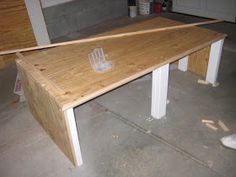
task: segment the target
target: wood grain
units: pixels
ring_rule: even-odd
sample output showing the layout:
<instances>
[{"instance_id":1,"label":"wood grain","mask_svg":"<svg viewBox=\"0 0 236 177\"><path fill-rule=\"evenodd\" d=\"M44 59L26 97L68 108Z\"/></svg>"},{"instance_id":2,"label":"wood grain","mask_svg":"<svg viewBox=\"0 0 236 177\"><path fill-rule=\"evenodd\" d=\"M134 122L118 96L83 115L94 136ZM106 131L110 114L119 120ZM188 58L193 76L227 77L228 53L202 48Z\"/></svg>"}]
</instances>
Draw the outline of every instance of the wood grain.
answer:
<instances>
[{"instance_id":1,"label":"wood grain","mask_svg":"<svg viewBox=\"0 0 236 177\"><path fill-rule=\"evenodd\" d=\"M41 51L26 57L26 59L30 62L57 85L64 90L66 94L59 95L53 92L51 93L63 110L80 105L81 104L126 83L152 71L157 68L164 65L175 61L187 55L191 54L208 46L214 42L225 37L225 35L220 33L197 27L192 27L190 28L144 34L135 36L131 36L123 38L108 39L99 41L76 44L54 48L46 51ZM112 69L104 73L99 74L93 71L89 63L88 55L93 49L101 46L103 48L108 60L112 61L114 65ZM159 24L162 26L166 24L178 24L178 22L158 17L143 23L139 23L139 28L155 22L157 29Z\"/></svg>"},{"instance_id":2,"label":"wood grain","mask_svg":"<svg viewBox=\"0 0 236 177\"><path fill-rule=\"evenodd\" d=\"M54 92L58 92L60 94L64 94L65 92L59 87L54 83L45 75L43 75L40 69L38 69L31 64L33 63L28 62L22 54L17 52L16 54L19 60L19 61L23 62L29 66L34 72L34 73L43 79L45 84L47 85L51 85L49 86L54 89Z\"/></svg>"},{"instance_id":3,"label":"wood grain","mask_svg":"<svg viewBox=\"0 0 236 177\"><path fill-rule=\"evenodd\" d=\"M117 38L126 37L137 35L139 35L156 32L171 30L182 29L200 25L210 24L215 23L222 22L222 20L209 20L211 21L200 22L196 23L179 25L175 26L173 25L169 27L158 28L143 30L130 32L117 34L113 34L104 36L92 37L93 38L82 39L64 42L51 44L38 46L25 48L20 49L10 50L0 52L0 55L5 55L14 53L19 52L33 51L35 50L51 48L61 46L63 46L75 44L80 44L89 42L93 42L102 40L111 39Z\"/></svg>"},{"instance_id":4,"label":"wood grain","mask_svg":"<svg viewBox=\"0 0 236 177\"><path fill-rule=\"evenodd\" d=\"M0 56L0 69L5 67L5 63L3 59L3 56Z\"/></svg>"},{"instance_id":5,"label":"wood grain","mask_svg":"<svg viewBox=\"0 0 236 177\"><path fill-rule=\"evenodd\" d=\"M24 0L1 0L0 3L0 15L1 19L0 28L0 51L15 49L19 48L23 48L36 45L36 43L28 15L27 10L24 3ZM11 62L16 58L15 53L14 55L2 56L0 58L1 62L5 64L0 65L0 66L4 67L6 63L7 64Z\"/></svg>"},{"instance_id":6,"label":"wood grain","mask_svg":"<svg viewBox=\"0 0 236 177\"><path fill-rule=\"evenodd\" d=\"M27 99L28 105L32 114L41 125L44 129L58 146L71 161L76 165L76 159L74 150L72 142L69 131L70 131L68 125L66 118L65 112L61 110L60 106L56 102L54 97L50 94L54 89L49 84L48 86L43 77L39 75L33 70L31 66L24 62L24 61L20 59L16 61L17 67L20 74L21 80L23 84L24 93Z\"/></svg>"},{"instance_id":7,"label":"wood grain","mask_svg":"<svg viewBox=\"0 0 236 177\"><path fill-rule=\"evenodd\" d=\"M208 64L210 51L210 46L208 46L200 50L189 55L188 70L196 74L204 77L206 76Z\"/></svg>"}]
</instances>

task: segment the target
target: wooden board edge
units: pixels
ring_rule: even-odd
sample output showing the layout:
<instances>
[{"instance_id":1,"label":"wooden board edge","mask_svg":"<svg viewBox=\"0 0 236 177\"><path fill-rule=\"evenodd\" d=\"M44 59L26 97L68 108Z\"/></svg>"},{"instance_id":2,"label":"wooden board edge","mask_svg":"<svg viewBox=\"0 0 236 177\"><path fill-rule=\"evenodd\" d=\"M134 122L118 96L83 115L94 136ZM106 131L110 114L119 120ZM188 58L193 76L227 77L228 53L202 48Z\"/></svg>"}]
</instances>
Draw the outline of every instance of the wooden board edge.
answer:
<instances>
[{"instance_id":1,"label":"wooden board edge","mask_svg":"<svg viewBox=\"0 0 236 177\"><path fill-rule=\"evenodd\" d=\"M78 100L74 100L68 103L61 105L62 106L62 110L67 110L67 109L75 107L88 101L101 95L118 87L123 85L140 77L151 72L156 69L166 64L171 63L177 61L182 58L190 54L200 50L215 42L219 40L224 39L224 37L220 36L214 40L210 41L195 48L194 48L172 58L171 58L165 62L164 62L161 64L151 67L136 74L131 77L127 78L122 80L117 83L113 84L98 91L88 96L83 99L79 98L79 102Z\"/></svg>"}]
</instances>

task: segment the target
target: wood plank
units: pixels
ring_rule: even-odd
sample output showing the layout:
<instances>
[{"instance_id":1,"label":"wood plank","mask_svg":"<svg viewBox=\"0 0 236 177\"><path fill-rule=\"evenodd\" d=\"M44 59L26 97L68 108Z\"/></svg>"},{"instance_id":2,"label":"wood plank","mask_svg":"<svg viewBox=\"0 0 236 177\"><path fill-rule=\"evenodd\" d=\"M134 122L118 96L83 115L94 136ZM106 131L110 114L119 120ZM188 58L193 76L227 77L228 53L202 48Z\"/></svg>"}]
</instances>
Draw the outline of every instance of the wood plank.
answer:
<instances>
[{"instance_id":1,"label":"wood plank","mask_svg":"<svg viewBox=\"0 0 236 177\"><path fill-rule=\"evenodd\" d=\"M53 96L48 92L52 92L53 88L45 83L43 78L34 71L30 65L21 60L17 60L17 66L23 85L24 93L27 99L28 105L32 114L50 136L52 139L70 160L76 165L78 164L76 154L73 143L73 140L71 136L71 128L68 122L66 112L62 111L60 107L56 102Z\"/></svg>"},{"instance_id":2,"label":"wood plank","mask_svg":"<svg viewBox=\"0 0 236 177\"><path fill-rule=\"evenodd\" d=\"M35 38L32 29L31 25L26 8L24 2L24 0L1 0L0 3L0 15L1 19L0 28L0 42L1 40L0 47L0 51L27 47L36 45ZM15 60L15 54L7 56L2 56L1 59L5 64L7 64Z\"/></svg>"},{"instance_id":3,"label":"wood plank","mask_svg":"<svg viewBox=\"0 0 236 177\"><path fill-rule=\"evenodd\" d=\"M5 63L3 59L3 56L0 56L0 69L5 67Z\"/></svg>"},{"instance_id":4,"label":"wood plank","mask_svg":"<svg viewBox=\"0 0 236 177\"><path fill-rule=\"evenodd\" d=\"M61 88L68 94L54 95L55 98L63 110L76 106L117 87L148 73L159 67L172 62L208 46L213 42L225 37L224 34L219 33L197 27L190 27L192 28L177 30L165 31L154 33L145 34L137 36L132 36L124 38L111 39L81 44L76 44L68 46L63 46L45 51L37 52L26 58L45 75ZM113 68L105 73L99 74L93 71L88 60L88 55L95 47L102 47L108 59L112 61L114 65ZM168 23L176 24L176 21L165 19L159 17L150 21L156 20L156 24L158 24L159 19Z\"/></svg>"},{"instance_id":5,"label":"wood plank","mask_svg":"<svg viewBox=\"0 0 236 177\"><path fill-rule=\"evenodd\" d=\"M198 75L205 77L207 72L208 63L209 59L210 47L210 45L200 50L189 55L188 70Z\"/></svg>"},{"instance_id":6,"label":"wood plank","mask_svg":"<svg viewBox=\"0 0 236 177\"><path fill-rule=\"evenodd\" d=\"M144 34L156 32L171 30L182 29L200 25L210 24L219 22L223 22L220 20L210 20L210 21L194 23L190 24L186 24L174 26L159 28L150 29L137 31L130 32L117 34L105 35L106 36L91 37L86 39L82 39L64 42L57 43L45 45L38 46L25 48L12 50L2 51L1 50L0 55L13 54L11 53L22 52L33 51L35 50L52 48L54 47L70 45L75 44L80 44L90 42L98 41L102 40L118 38Z\"/></svg>"}]
</instances>

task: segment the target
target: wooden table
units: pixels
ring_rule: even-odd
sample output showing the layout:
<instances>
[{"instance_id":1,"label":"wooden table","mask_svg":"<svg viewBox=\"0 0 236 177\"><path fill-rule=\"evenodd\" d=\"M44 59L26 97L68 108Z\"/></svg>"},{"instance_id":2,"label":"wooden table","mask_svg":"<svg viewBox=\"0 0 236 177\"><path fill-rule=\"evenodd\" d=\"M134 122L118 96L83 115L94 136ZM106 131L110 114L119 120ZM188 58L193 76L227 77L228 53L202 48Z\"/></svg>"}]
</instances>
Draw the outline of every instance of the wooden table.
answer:
<instances>
[{"instance_id":1,"label":"wooden table","mask_svg":"<svg viewBox=\"0 0 236 177\"><path fill-rule=\"evenodd\" d=\"M81 44L76 44L40 51L26 57L22 57L17 60L17 66L21 76L24 90L30 110L34 116L58 146L76 167L83 164L74 112L74 108L98 96L151 72L152 72L152 99L151 114L154 118L159 119L165 116L168 85L169 64L179 60L179 69L183 71L189 70L198 74L205 75L208 82L212 84L216 83L222 48L224 39L226 35L198 27L193 27L182 29L165 31L120 38L103 40ZM108 32L103 34L112 34L154 28L158 28L182 24L181 23L163 18L158 17L152 19ZM88 55L93 49L98 47L102 47L108 59L113 62L114 66L113 68L104 73L95 73L91 67L88 59Z\"/></svg>"}]
</instances>

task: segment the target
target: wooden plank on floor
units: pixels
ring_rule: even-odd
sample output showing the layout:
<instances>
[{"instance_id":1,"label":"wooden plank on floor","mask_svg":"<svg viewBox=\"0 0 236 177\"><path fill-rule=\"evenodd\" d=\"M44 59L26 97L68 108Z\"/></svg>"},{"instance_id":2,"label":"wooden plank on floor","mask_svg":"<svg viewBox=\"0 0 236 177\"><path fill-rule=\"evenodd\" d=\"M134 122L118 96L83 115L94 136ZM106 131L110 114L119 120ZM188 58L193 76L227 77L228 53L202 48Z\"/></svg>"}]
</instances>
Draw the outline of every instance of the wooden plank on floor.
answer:
<instances>
[{"instance_id":1,"label":"wooden plank on floor","mask_svg":"<svg viewBox=\"0 0 236 177\"><path fill-rule=\"evenodd\" d=\"M206 76L208 64L210 51L210 46L208 46L196 52L189 55L188 66L188 70L196 74L204 77Z\"/></svg>"}]
</instances>

